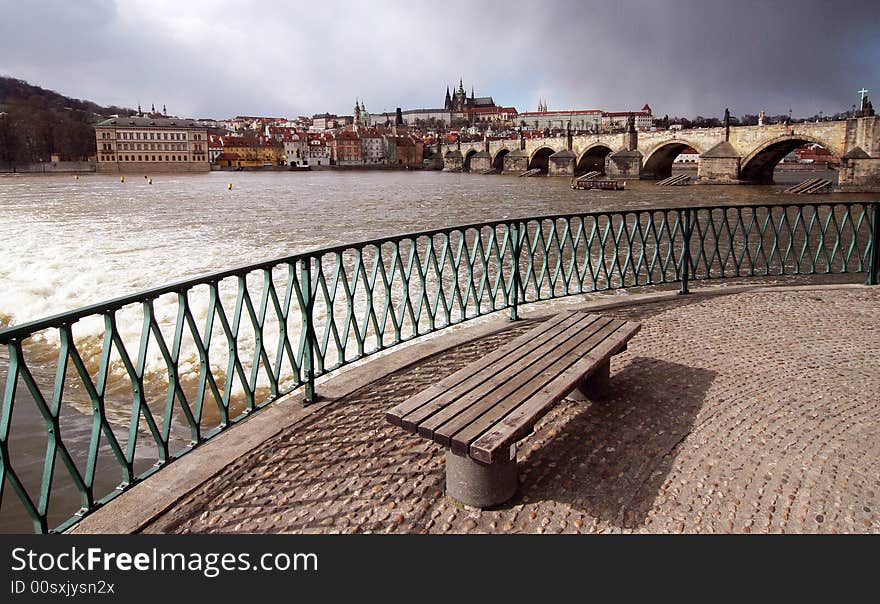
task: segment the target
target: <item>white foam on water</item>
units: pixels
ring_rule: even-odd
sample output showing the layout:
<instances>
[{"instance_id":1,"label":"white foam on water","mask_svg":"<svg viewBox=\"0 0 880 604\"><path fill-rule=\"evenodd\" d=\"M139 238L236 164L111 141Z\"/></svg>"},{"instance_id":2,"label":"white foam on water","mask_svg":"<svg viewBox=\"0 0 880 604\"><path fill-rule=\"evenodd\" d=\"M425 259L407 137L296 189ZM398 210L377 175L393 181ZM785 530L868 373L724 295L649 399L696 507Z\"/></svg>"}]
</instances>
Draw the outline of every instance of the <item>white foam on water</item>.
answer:
<instances>
[{"instance_id":1,"label":"white foam on water","mask_svg":"<svg viewBox=\"0 0 880 604\"><path fill-rule=\"evenodd\" d=\"M133 174L122 184L117 177L91 176L75 180L64 177L0 177L0 318L4 325L19 324L184 279L326 245L423 227L423 213L435 213L438 201L417 204L414 226L401 219L414 206L402 207L397 217L383 206L389 202L401 205L401 192L383 178L375 181L373 189L351 190L352 178L323 178L324 189L297 173L264 175L153 176L153 185ZM96 368L103 344L104 320L98 315L79 320L74 327L77 349L91 370ZM142 310L135 304L115 313L118 331L134 364L143 325ZM155 315L170 349L178 312L177 296L172 294L154 300ZM178 369L182 382L195 384L200 374L200 358L187 329ZM210 355L212 374L224 381L228 365L227 340L216 317ZM207 286L190 291L190 309L202 336L209 309ZM154 340L150 343L145 375L160 379L167 377L167 365ZM228 321L233 322L237 285L234 278L221 281L221 297ZM253 359L254 333L247 316L236 346L241 359ZM263 335L271 363L277 356L278 322L269 320ZM259 309L263 274L253 273L247 279L253 303ZM296 352L301 319L295 307L288 320L292 346ZM58 330L45 330L32 338L55 349ZM111 357L111 374L124 379L127 375L124 364L115 352ZM283 304L286 284L286 270L276 273L275 286ZM365 298L356 298L355 313L360 318L365 308ZM231 178L244 179L230 192L224 185ZM345 357L357 346L349 335ZM256 386L269 386L264 371ZM236 377L233 395L243 393ZM319 323L326 307L316 306ZM434 215L435 225L450 222ZM333 365L339 360L332 354L327 363ZM294 378L288 374L282 377L287 384ZM337 321L345 319L336 308Z\"/></svg>"}]
</instances>

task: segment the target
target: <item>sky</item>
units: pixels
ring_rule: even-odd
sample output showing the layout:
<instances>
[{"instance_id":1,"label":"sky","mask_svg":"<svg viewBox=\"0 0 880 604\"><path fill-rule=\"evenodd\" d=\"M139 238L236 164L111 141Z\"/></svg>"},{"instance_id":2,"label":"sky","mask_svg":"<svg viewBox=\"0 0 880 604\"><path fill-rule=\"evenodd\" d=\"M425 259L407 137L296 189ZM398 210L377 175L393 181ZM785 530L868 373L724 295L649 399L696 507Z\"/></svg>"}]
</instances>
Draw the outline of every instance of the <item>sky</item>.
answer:
<instances>
[{"instance_id":1,"label":"sky","mask_svg":"<svg viewBox=\"0 0 880 604\"><path fill-rule=\"evenodd\" d=\"M648 102L656 115L720 117L728 106L734 116L759 113L805 116L849 110L863 87L880 95L880 30L876 0L793 1L785 0L546 0L542 1L374 0L304 2L255 0L0 0L0 74L104 105L167 107L169 114L197 118L253 115L294 117L322 112L351 114L356 97L372 112L442 106L445 90L463 78L466 89L522 111L534 111L540 98L547 99L550 109L638 110Z\"/></svg>"}]
</instances>

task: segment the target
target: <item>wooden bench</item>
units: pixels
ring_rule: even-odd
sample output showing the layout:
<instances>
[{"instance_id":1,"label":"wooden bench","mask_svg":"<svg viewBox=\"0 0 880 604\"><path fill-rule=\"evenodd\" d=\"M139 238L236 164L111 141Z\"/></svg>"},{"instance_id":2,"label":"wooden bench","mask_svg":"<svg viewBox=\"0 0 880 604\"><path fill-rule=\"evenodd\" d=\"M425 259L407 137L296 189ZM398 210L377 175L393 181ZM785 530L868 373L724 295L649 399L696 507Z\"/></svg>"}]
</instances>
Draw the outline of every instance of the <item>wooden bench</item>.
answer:
<instances>
[{"instance_id":1,"label":"wooden bench","mask_svg":"<svg viewBox=\"0 0 880 604\"><path fill-rule=\"evenodd\" d=\"M386 414L387 421L448 448L446 459L447 496L464 504L482 508L502 504L515 494L518 483L516 460L516 443L531 433L534 425L559 401L575 389L594 395L608 384L611 356L626 350L627 343L640 329L640 324L581 312L566 312L558 315L514 339L507 344L391 409Z\"/></svg>"}]
</instances>

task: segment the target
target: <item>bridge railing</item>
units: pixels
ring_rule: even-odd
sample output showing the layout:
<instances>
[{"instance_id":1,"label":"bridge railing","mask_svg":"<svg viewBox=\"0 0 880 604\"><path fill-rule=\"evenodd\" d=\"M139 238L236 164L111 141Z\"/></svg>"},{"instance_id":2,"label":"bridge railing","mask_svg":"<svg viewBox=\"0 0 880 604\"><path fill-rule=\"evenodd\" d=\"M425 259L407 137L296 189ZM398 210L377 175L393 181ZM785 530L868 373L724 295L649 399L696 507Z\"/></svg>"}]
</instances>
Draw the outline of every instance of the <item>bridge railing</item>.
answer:
<instances>
[{"instance_id":1,"label":"bridge railing","mask_svg":"<svg viewBox=\"0 0 880 604\"><path fill-rule=\"evenodd\" d=\"M810 203L637 210L560 215L488 222L409 234L334 247L206 275L0 331L7 358L0 357L0 384L4 385L0 423L0 506L5 530L20 530L30 522L36 532L61 531L192 449L279 398L302 388L305 403L315 400L315 378L412 339L493 312L508 310L515 319L521 304L598 291L677 283L683 293L694 280L830 274L864 275L868 284L877 283L880 266L878 203Z\"/></svg>"}]
</instances>

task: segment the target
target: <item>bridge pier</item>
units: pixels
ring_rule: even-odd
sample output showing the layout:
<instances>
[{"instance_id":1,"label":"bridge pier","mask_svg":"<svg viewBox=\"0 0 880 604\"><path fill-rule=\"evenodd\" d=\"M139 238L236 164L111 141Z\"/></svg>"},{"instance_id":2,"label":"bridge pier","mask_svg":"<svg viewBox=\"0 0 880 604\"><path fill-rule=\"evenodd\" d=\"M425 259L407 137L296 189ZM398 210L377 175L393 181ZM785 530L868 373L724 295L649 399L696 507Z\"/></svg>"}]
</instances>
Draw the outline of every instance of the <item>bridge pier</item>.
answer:
<instances>
[{"instance_id":1,"label":"bridge pier","mask_svg":"<svg viewBox=\"0 0 880 604\"><path fill-rule=\"evenodd\" d=\"M629 150L624 149L616 152L609 155L606 164L606 172L609 177L614 178L628 179L632 180L641 178L642 159L642 154L637 149Z\"/></svg>"},{"instance_id":2,"label":"bridge pier","mask_svg":"<svg viewBox=\"0 0 880 604\"><path fill-rule=\"evenodd\" d=\"M433 154L428 158L428 162L425 169L432 170L442 171L444 167L444 160L441 151Z\"/></svg>"},{"instance_id":3,"label":"bridge pier","mask_svg":"<svg viewBox=\"0 0 880 604\"><path fill-rule=\"evenodd\" d=\"M463 168L463 157L461 151L457 150L447 152L444 158L444 163L443 172L461 172Z\"/></svg>"},{"instance_id":4,"label":"bridge pier","mask_svg":"<svg viewBox=\"0 0 880 604\"><path fill-rule=\"evenodd\" d=\"M728 141L722 141L700 156L700 160L698 168L698 182L706 184L736 184L740 182L741 157Z\"/></svg>"},{"instance_id":5,"label":"bridge pier","mask_svg":"<svg viewBox=\"0 0 880 604\"><path fill-rule=\"evenodd\" d=\"M486 151L482 151L475 154L470 161L470 171L474 173L482 173L492 169L492 156Z\"/></svg>"},{"instance_id":6,"label":"bridge pier","mask_svg":"<svg viewBox=\"0 0 880 604\"><path fill-rule=\"evenodd\" d=\"M864 117L847 120L847 145L850 149L841 156L841 163L838 180L838 190L845 192L880 192L880 120L877 116L870 115Z\"/></svg>"},{"instance_id":7,"label":"bridge pier","mask_svg":"<svg viewBox=\"0 0 880 604\"><path fill-rule=\"evenodd\" d=\"M504 173L512 172L521 173L528 170L529 160L529 156L525 151L520 149L511 152L505 155L504 159L503 170Z\"/></svg>"},{"instance_id":8,"label":"bridge pier","mask_svg":"<svg viewBox=\"0 0 880 604\"><path fill-rule=\"evenodd\" d=\"M573 177L575 170L575 166L577 157L573 152L567 149L563 149L549 156L548 173L549 176L560 176Z\"/></svg>"},{"instance_id":9,"label":"bridge pier","mask_svg":"<svg viewBox=\"0 0 880 604\"><path fill-rule=\"evenodd\" d=\"M843 192L880 192L880 158L870 158L855 151L842 156L839 173L837 190Z\"/></svg>"}]
</instances>

